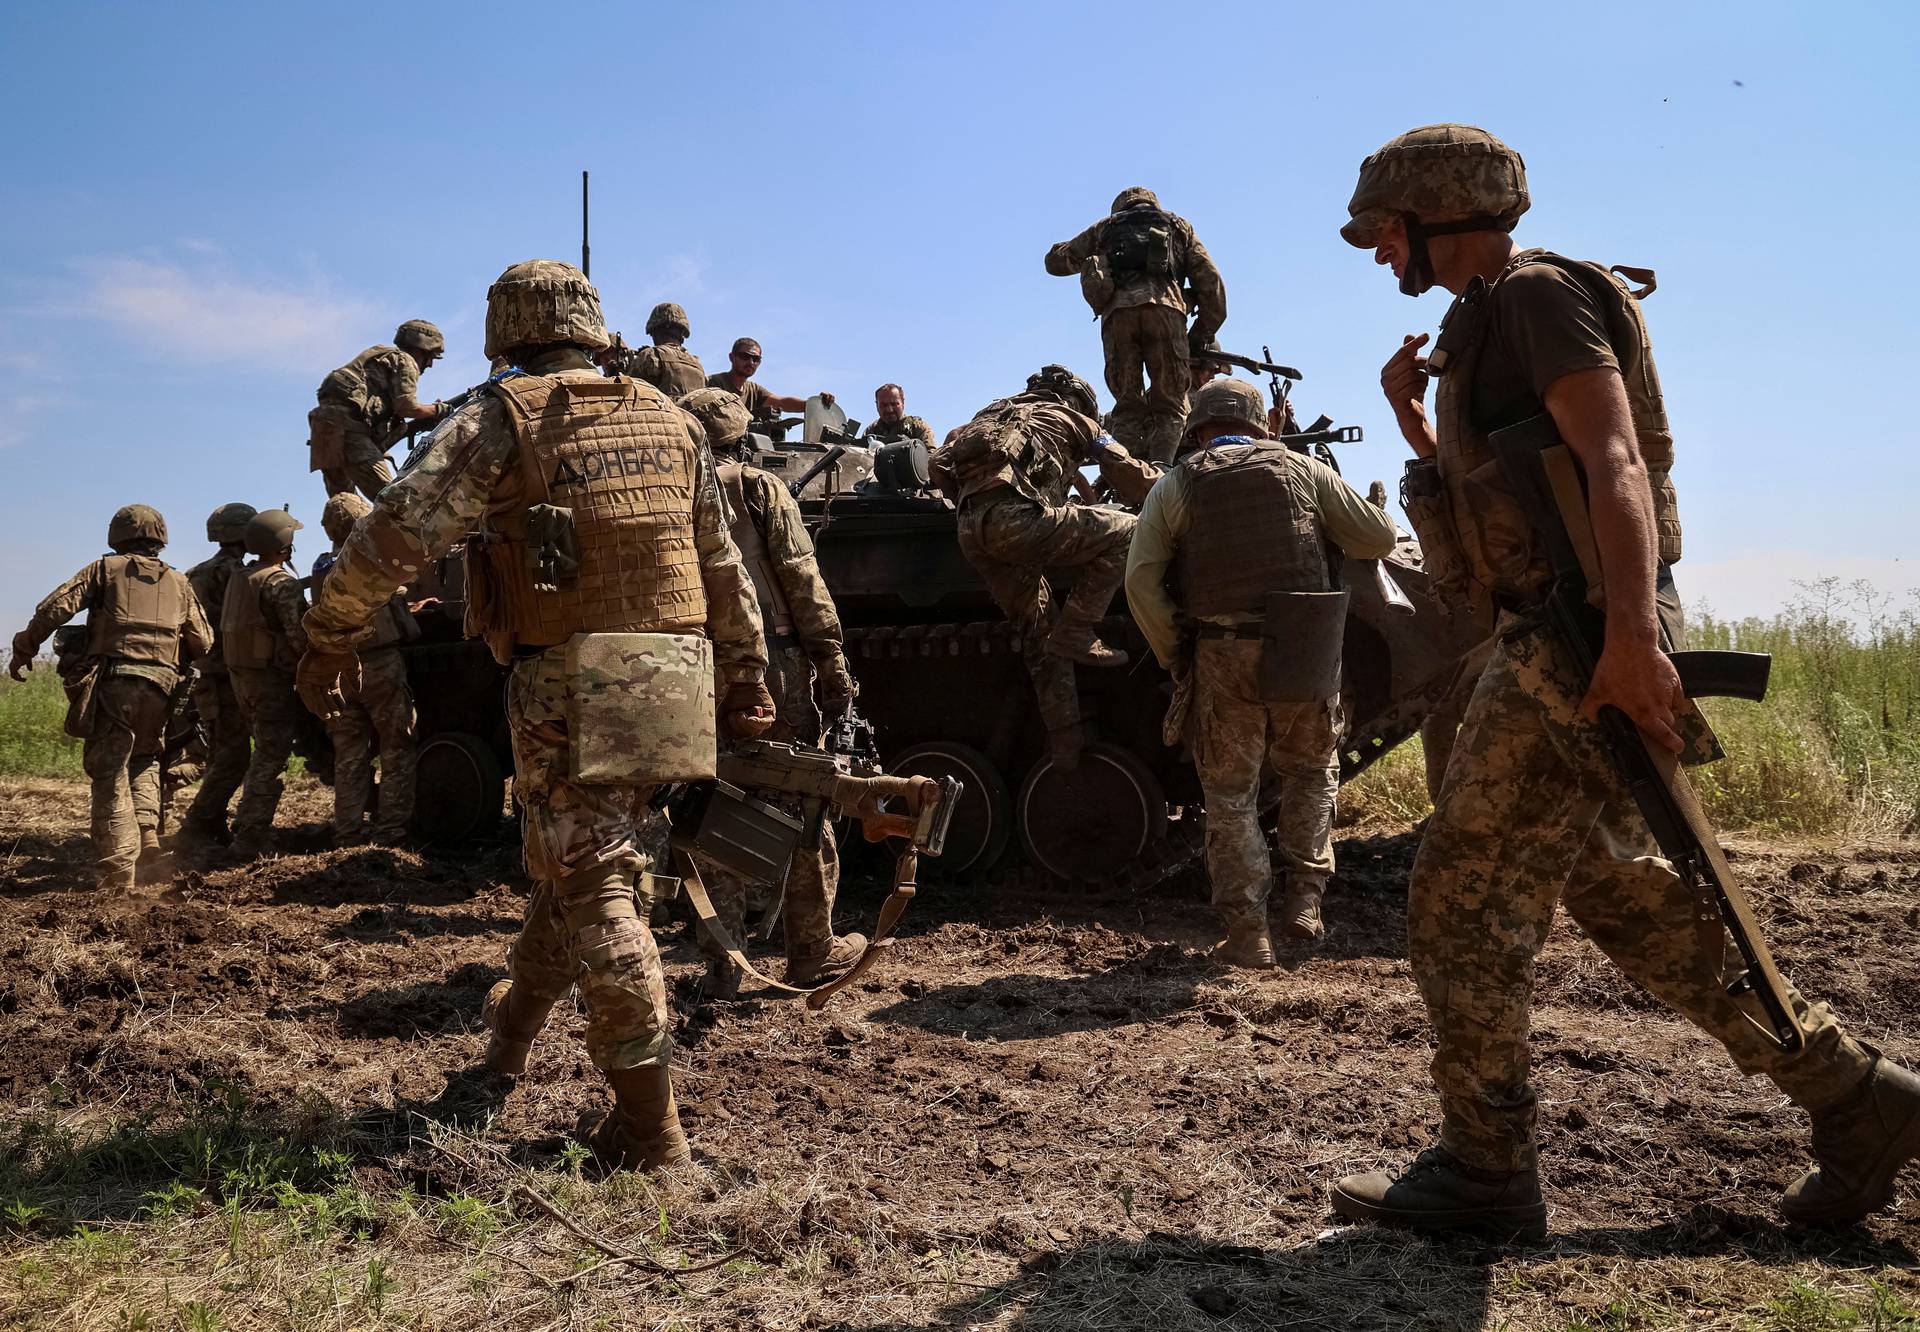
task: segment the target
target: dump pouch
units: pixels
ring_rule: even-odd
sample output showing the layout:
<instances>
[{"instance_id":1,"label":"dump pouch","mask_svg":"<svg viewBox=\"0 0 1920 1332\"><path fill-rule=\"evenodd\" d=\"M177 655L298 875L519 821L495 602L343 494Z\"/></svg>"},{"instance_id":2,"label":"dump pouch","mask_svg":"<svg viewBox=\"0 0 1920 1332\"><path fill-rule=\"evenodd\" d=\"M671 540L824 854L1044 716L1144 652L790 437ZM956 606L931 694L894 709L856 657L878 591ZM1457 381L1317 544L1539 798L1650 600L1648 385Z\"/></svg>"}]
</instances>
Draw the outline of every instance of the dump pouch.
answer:
<instances>
[{"instance_id":1,"label":"dump pouch","mask_svg":"<svg viewBox=\"0 0 1920 1332\"><path fill-rule=\"evenodd\" d=\"M343 468L346 464L345 426L338 409L323 404L309 411L309 471L319 471Z\"/></svg>"},{"instance_id":2,"label":"dump pouch","mask_svg":"<svg viewBox=\"0 0 1920 1332\"><path fill-rule=\"evenodd\" d=\"M1261 631L1258 683L1260 700L1274 703L1322 703L1341 694L1342 647L1350 593L1343 589L1329 592L1271 592L1267 597Z\"/></svg>"},{"instance_id":3,"label":"dump pouch","mask_svg":"<svg viewBox=\"0 0 1920 1332\"><path fill-rule=\"evenodd\" d=\"M637 786L708 780L714 776L716 759L714 667L711 641L699 635L609 632L572 634L567 643L565 657L570 776L583 783Z\"/></svg>"},{"instance_id":4,"label":"dump pouch","mask_svg":"<svg viewBox=\"0 0 1920 1332\"><path fill-rule=\"evenodd\" d=\"M571 508L542 503L530 506L526 512L527 546L530 575L535 592L554 592L578 573L580 561L574 514Z\"/></svg>"},{"instance_id":5,"label":"dump pouch","mask_svg":"<svg viewBox=\"0 0 1920 1332\"><path fill-rule=\"evenodd\" d=\"M1472 580L1447 501L1437 462L1429 457L1408 461L1401 483L1400 502L1420 542L1423 562L1433 592L1450 612L1466 608L1471 602Z\"/></svg>"},{"instance_id":6,"label":"dump pouch","mask_svg":"<svg viewBox=\"0 0 1920 1332\"><path fill-rule=\"evenodd\" d=\"M64 722L65 734L83 740L91 734L95 690L98 682L101 658L85 654L89 631L86 625L62 627L55 632L53 642L56 658L56 665L68 702L68 709Z\"/></svg>"}]
</instances>

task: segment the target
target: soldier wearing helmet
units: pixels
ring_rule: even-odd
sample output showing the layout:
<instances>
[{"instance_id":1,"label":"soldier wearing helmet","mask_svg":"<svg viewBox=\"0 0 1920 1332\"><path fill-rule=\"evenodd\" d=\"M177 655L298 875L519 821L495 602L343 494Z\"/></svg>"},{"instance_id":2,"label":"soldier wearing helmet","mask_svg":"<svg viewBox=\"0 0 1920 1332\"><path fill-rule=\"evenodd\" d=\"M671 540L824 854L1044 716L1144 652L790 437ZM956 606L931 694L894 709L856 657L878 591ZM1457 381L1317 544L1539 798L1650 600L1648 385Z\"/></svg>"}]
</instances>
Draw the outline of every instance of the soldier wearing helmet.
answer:
<instances>
[{"instance_id":1,"label":"soldier wearing helmet","mask_svg":"<svg viewBox=\"0 0 1920 1332\"><path fill-rule=\"evenodd\" d=\"M652 345L639 348L626 348L617 341L596 358L596 362L611 372L623 373L647 381L675 400L702 387L708 379L700 359L683 345L690 336L690 324L685 310L676 303L664 302L655 306L649 315L644 331L652 338Z\"/></svg>"},{"instance_id":2,"label":"soldier wearing helmet","mask_svg":"<svg viewBox=\"0 0 1920 1332\"><path fill-rule=\"evenodd\" d=\"M283 777L303 715L293 681L293 671L306 644L300 621L306 607L302 584L291 567L296 532L305 526L284 509L258 512L243 528L244 551L256 558L232 572L222 604L220 628L221 653L237 704L251 738L251 752L233 817L230 850L238 860L249 861L274 852L273 824L284 788Z\"/></svg>"},{"instance_id":3,"label":"soldier wearing helmet","mask_svg":"<svg viewBox=\"0 0 1920 1332\"><path fill-rule=\"evenodd\" d=\"M573 720L594 697L617 710L604 674L581 675L579 654L617 653L629 635L711 641L721 726L732 736L756 735L772 724L773 704L765 686L766 650L702 427L650 383L598 374L591 356L609 345L596 289L566 263L536 259L507 268L488 292L486 355L505 355L515 368L454 412L347 538L305 621L312 648L299 669L302 697L322 716L338 711L376 614L399 588L468 534L469 621L509 671L507 705L528 870L535 884L521 934L481 1016L491 1030L487 1067L502 1074L524 1073L531 1046L554 1004L577 985L587 1011L587 1052L613 1088L615 1105L584 1136L607 1164L654 1168L690 1159L672 1096L664 979L642 901L653 867L647 850L654 779L632 754L697 749L691 733L661 735L656 728L691 696L679 675L674 695L648 693L649 677L613 682L645 707L630 723L647 737L608 761L620 776L577 777L572 742L604 739ZM688 640L682 659L696 659L708 648Z\"/></svg>"},{"instance_id":4,"label":"soldier wearing helmet","mask_svg":"<svg viewBox=\"0 0 1920 1332\"><path fill-rule=\"evenodd\" d=\"M821 576L798 504L778 478L745 462L743 445L750 423L744 402L723 389L701 388L681 399L681 406L701 422L715 456L717 481L732 516L731 533L751 580L768 654L767 686L774 700L775 720L767 739L818 746L825 723L845 715L858 691L844 655L842 626L830 592ZM867 942L862 935L835 936L830 922L838 884L838 854L831 825L821 826L818 846L802 846L792 857L784 884L782 919L789 985L806 986L831 981L852 966ZM741 939L748 887L739 878L717 871L708 887L722 924L735 940ZM709 967L702 987L711 997L732 998L742 977L715 941L703 933L700 942Z\"/></svg>"},{"instance_id":5,"label":"soldier wearing helmet","mask_svg":"<svg viewBox=\"0 0 1920 1332\"><path fill-rule=\"evenodd\" d=\"M1391 268L1409 295L1440 285L1456 296L1430 355L1425 334L1409 336L1382 369L1382 387L1414 452L1402 490L1438 594L1498 611L1495 637L1409 880L1409 957L1435 1029L1440 1141L1397 1178L1381 1171L1338 1181L1332 1205L1346 1217L1435 1228L1491 1223L1525 1233L1545 1233L1527 1045L1534 961L1559 903L1627 973L1722 1043L1745 1073L1763 1073L1812 1116L1816 1169L1792 1187L1781 1204L1790 1221L1848 1225L1891 1200L1896 1173L1920 1151L1920 1080L1849 1037L1828 1008L1788 995L1806 1037L1798 1050L1783 1050L1730 995L1730 952L1717 928L1703 937L1691 893L1665 858L1606 755L1598 709L1616 706L1656 745L1679 753L1709 738L1667 657L1680 620L1669 568L1680 556L1680 527L1672 484L1673 447L1639 301L1653 281L1634 293L1608 268L1517 245L1508 235L1530 202L1521 156L1485 130L1449 123L1409 131L1364 160L1342 236ZM1539 554L1544 543L1498 473L1489 433L1545 413L1580 466L1605 591L1605 642L1587 690L1537 614L1552 574ZM1424 400L1430 377L1440 378L1431 416Z\"/></svg>"},{"instance_id":6,"label":"soldier wearing helmet","mask_svg":"<svg viewBox=\"0 0 1920 1332\"><path fill-rule=\"evenodd\" d=\"M208 651L194 663L193 702L208 743L208 755L201 783L182 821L177 840L181 848L200 848L227 840L228 805L243 781L250 754L248 728L242 716L220 650L218 631L225 598L233 573L245 563L244 531L257 512L251 505L235 502L219 506L206 520L207 539L217 546L214 554L189 570L186 576L205 617L214 629L214 640Z\"/></svg>"},{"instance_id":7,"label":"soldier wearing helmet","mask_svg":"<svg viewBox=\"0 0 1920 1332\"><path fill-rule=\"evenodd\" d=\"M1126 664L1126 653L1101 641L1096 630L1120 585L1134 516L1116 509L1068 503L1068 489L1084 464L1098 464L1102 479L1135 500L1144 494L1155 473L1104 435L1092 386L1062 366L1050 364L1029 378L1025 392L990 403L956 431L933 457L932 474L957 507L959 544L1003 612L1018 629L1053 755L1065 765L1075 761L1084 743L1072 664L1115 668ZM1056 616L1050 611L1051 592L1043 570L1075 568L1074 587Z\"/></svg>"},{"instance_id":8,"label":"soldier wearing helmet","mask_svg":"<svg viewBox=\"0 0 1920 1332\"><path fill-rule=\"evenodd\" d=\"M760 344L752 338L743 337L736 340L729 352L729 370L708 375L704 386L724 389L738 396L746 405L754 422L772 421L781 411L802 411L807 403L805 398L774 394L753 378L761 366L763 355ZM818 396L830 407L835 401L834 394L823 390Z\"/></svg>"},{"instance_id":9,"label":"soldier wearing helmet","mask_svg":"<svg viewBox=\"0 0 1920 1332\"><path fill-rule=\"evenodd\" d=\"M417 397L419 376L444 354L444 339L435 325L424 320L408 320L397 328L393 344L372 345L326 377L317 391L318 405L310 411L310 470L321 472L329 497L355 488L371 499L394 475L385 455L413 421L435 421L446 410L441 402L421 404Z\"/></svg>"},{"instance_id":10,"label":"soldier wearing helmet","mask_svg":"<svg viewBox=\"0 0 1920 1332\"><path fill-rule=\"evenodd\" d=\"M1115 197L1108 217L1098 220L1070 240L1053 245L1045 255L1045 271L1056 276L1080 275L1083 294L1101 321L1107 385L1116 400L1109 421L1118 440L1139 455L1161 463L1171 461L1186 409L1190 377L1189 352L1205 346L1226 320L1226 293L1220 274L1187 220L1162 209L1153 191L1133 186ZM1195 315L1191 330L1186 323L1190 310Z\"/></svg>"},{"instance_id":11,"label":"soldier wearing helmet","mask_svg":"<svg viewBox=\"0 0 1920 1332\"><path fill-rule=\"evenodd\" d=\"M343 691L343 704L337 715L324 720L334 757L332 830L335 847L360 846L370 840L389 847L404 843L414 808L416 763L414 702L399 645L420 636L403 589L374 614L371 636L359 647L360 677ZM320 523L333 547L315 563L312 583L316 597L354 525L371 511L371 503L350 491L328 499ZM379 757L378 799L371 826L367 826L368 809L374 803L373 761Z\"/></svg>"},{"instance_id":12,"label":"soldier wearing helmet","mask_svg":"<svg viewBox=\"0 0 1920 1332\"><path fill-rule=\"evenodd\" d=\"M1280 796L1274 842L1286 869L1285 894L1277 915L1284 934L1310 943L1322 937L1321 900L1334 865L1330 826L1339 775L1337 748L1343 725L1338 689L1339 616L1302 616L1290 626L1265 622L1295 604L1276 593L1326 594L1339 591L1336 554L1376 560L1393 550L1396 529L1384 513L1347 485L1331 467L1271 440L1264 395L1251 383L1225 377L1195 392L1182 439L1186 452L1148 494L1127 557L1126 588L1134 618L1161 664L1172 671L1189 720L1196 768L1204 791L1212 900L1228 931L1216 954L1233 965L1264 968L1274 963L1267 902L1273 886L1272 861L1258 821L1263 767L1279 775ZM1277 689L1261 654L1268 639L1284 642L1290 655L1323 663L1322 675L1296 689ZM1178 570L1173 593L1167 589L1169 567Z\"/></svg>"},{"instance_id":13,"label":"soldier wearing helmet","mask_svg":"<svg viewBox=\"0 0 1920 1332\"><path fill-rule=\"evenodd\" d=\"M870 448L887 443L917 440L930 450L936 447L936 438L931 428L921 417L906 415L904 390L900 385L888 383L875 390L875 419L860 436L860 442Z\"/></svg>"},{"instance_id":14,"label":"soldier wearing helmet","mask_svg":"<svg viewBox=\"0 0 1920 1332\"><path fill-rule=\"evenodd\" d=\"M140 857L157 851L161 801L161 762L172 693L190 662L208 652L212 633L185 577L158 558L168 539L164 518L153 508L135 503L114 513L107 532L111 553L91 562L43 599L26 627L13 638L9 674L21 680L47 637L82 611L87 611L85 654L62 668L70 701L66 732L84 739L83 760L92 788L91 840L102 888L131 891Z\"/></svg>"}]
</instances>

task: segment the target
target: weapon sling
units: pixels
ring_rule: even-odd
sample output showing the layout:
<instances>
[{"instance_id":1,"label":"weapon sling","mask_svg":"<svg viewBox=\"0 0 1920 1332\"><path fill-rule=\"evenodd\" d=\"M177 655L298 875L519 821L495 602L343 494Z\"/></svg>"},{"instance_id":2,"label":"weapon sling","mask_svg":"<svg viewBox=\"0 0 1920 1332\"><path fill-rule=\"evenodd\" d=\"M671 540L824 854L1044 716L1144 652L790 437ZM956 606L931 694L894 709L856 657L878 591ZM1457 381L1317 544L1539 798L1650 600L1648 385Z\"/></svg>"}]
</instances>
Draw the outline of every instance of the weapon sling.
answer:
<instances>
[{"instance_id":1,"label":"weapon sling","mask_svg":"<svg viewBox=\"0 0 1920 1332\"><path fill-rule=\"evenodd\" d=\"M1739 884L1676 754L1649 743L1629 717L1614 707L1604 707L1599 720L1616 771L1693 900L1703 943L1723 949L1720 926L1731 938L1746 967L1725 988L1743 1017L1781 1050L1798 1051L1806 1038L1743 887ZM1504 477L1544 540L1555 578L1541 609L1546 625L1569 654L1583 693L1590 686L1604 634L1604 617L1589 598L1598 588L1598 555L1577 470L1550 414L1544 413L1491 433L1489 438ZM1711 670L1706 658L1752 656L1748 654L1682 653ZM1741 1000L1756 1002L1767 1022L1757 1021ZM1751 685L1722 691L1757 699Z\"/></svg>"}]
</instances>

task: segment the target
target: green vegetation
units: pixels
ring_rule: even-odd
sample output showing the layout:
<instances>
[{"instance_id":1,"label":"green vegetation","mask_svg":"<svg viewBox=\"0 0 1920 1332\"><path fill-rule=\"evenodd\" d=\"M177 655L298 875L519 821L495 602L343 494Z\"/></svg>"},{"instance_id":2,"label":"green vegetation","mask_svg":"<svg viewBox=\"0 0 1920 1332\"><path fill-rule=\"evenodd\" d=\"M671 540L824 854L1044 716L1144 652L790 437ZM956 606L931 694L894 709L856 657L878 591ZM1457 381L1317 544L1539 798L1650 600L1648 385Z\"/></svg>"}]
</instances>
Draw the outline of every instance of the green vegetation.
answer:
<instances>
[{"instance_id":1,"label":"green vegetation","mask_svg":"<svg viewBox=\"0 0 1920 1332\"><path fill-rule=\"evenodd\" d=\"M66 735L63 728L67 707L65 693L49 659L41 659L22 683L0 673L0 776L25 777L79 777L83 774L80 742Z\"/></svg>"}]
</instances>

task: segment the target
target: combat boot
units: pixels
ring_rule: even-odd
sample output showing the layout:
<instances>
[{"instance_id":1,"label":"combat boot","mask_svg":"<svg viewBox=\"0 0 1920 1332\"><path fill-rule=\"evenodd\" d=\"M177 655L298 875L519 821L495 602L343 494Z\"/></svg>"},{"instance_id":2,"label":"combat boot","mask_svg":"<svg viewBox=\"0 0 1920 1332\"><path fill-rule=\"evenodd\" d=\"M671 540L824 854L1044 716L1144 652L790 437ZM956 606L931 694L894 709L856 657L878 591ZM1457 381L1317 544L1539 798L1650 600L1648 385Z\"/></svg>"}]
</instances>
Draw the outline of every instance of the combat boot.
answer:
<instances>
[{"instance_id":1,"label":"combat boot","mask_svg":"<svg viewBox=\"0 0 1920 1332\"><path fill-rule=\"evenodd\" d=\"M1049 636L1047 647L1049 653L1083 665L1104 668L1118 668L1128 665L1129 657L1125 651L1111 647L1100 640L1091 629L1076 631L1064 628L1058 628Z\"/></svg>"},{"instance_id":2,"label":"combat boot","mask_svg":"<svg viewBox=\"0 0 1920 1332\"><path fill-rule=\"evenodd\" d=\"M141 864L155 859L162 854L158 833L156 829L151 827L142 827L139 832L140 844L138 858Z\"/></svg>"},{"instance_id":3,"label":"combat boot","mask_svg":"<svg viewBox=\"0 0 1920 1332\"><path fill-rule=\"evenodd\" d=\"M1309 942L1318 942L1324 935L1321 907L1325 886L1324 881L1312 878L1290 879L1278 914L1282 932L1289 938Z\"/></svg>"},{"instance_id":4,"label":"combat boot","mask_svg":"<svg viewBox=\"0 0 1920 1332\"><path fill-rule=\"evenodd\" d=\"M107 894L132 895L136 887L136 872L132 869L101 869L96 880L96 888L101 892Z\"/></svg>"},{"instance_id":5,"label":"combat boot","mask_svg":"<svg viewBox=\"0 0 1920 1332\"><path fill-rule=\"evenodd\" d=\"M267 831L253 832L237 832L228 846L229 855L236 861L243 863L254 861L274 854L275 848L271 833Z\"/></svg>"},{"instance_id":6,"label":"combat boot","mask_svg":"<svg viewBox=\"0 0 1920 1332\"><path fill-rule=\"evenodd\" d=\"M189 819L184 821L171 837L172 848L176 851L190 856L206 854L220 849L228 842L228 832L223 823L201 822Z\"/></svg>"},{"instance_id":7,"label":"combat boot","mask_svg":"<svg viewBox=\"0 0 1920 1332\"><path fill-rule=\"evenodd\" d=\"M1920 1154L1920 1077L1876 1053L1875 1062L1857 1087L1838 1103L1812 1115L1812 1152L1819 1165L1789 1188L1781 1202L1782 1213L1793 1223L1828 1226L1851 1225L1892 1201L1896 1177L1903 1166Z\"/></svg>"},{"instance_id":8,"label":"combat boot","mask_svg":"<svg viewBox=\"0 0 1920 1332\"><path fill-rule=\"evenodd\" d=\"M655 1170L692 1164L689 1143L679 1121L668 1068L660 1064L607 1072L614 1094L613 1108L582 1120L580 1136L604 1168L611 1170Z\"/></svg>"},{"instance_id":9,"label":"combat boot","mask_svg":"<svg viewBox=\"0 0 1920 1332\"><path fill-rule=\"evenodd\" d=\"M857 932L833 938L824 950L789 957L785 974L786 984L797 986L825 984L838 979L850 971L867 946L867 938Z\"/></svg>"},{"instance_id":10,"label":"combat boot","mask_svg":"<svg viewBox=\"0 0 1920 1332\"><path fill-rule=\"evenodd\" d=\"M701 1002L730 1002L738 998L743 975L740 969L727 957L709 959L697 986L697 996Z\"/></svg>"},{"instance_id":11,"label":"combat boot","mask_svg":"<svg viewBox=\"0 0 1920 1332\"><path fill-rule=\"evenodd\" d=\"M552 1002L529 1001L514 985L510 979L502 979L491 988L483 1003L481 1019L491 1033L484 1060L485 1066L494 1073L516 1077L525 1074L532 1042L542 1028L553 1006Z\"/></svg>"},{"instance_id":12,"label":"combat boot","mask_svg":"<svg viewBox=\"0 0 1920 1332\"><path fill-rule=\"evenodd\" d=\"M1274 965L1274 956L1269 932L1264 924L1257 922L1244 922L1230 926L1226 938L1213 948L1211 957L1237 967L1252 969L1271 969Z\"/></svg>"},{"instance_id":13,"label":"combat boot","mask_svg":"<svg viewBox=\"0 0 1920 1332\"><path fill-rule=\"evenodd\" d=\"M1541 1192L1537 1165L1512 1173L1471 1168L1442 1148L1429 1148L1396 1178L1379 1171L1342 1178L1333 1186L1331 1202L1334 1212L1351 1220L1423 1230L1449 1230L1481 1228L1518 1238L1541 1239L1547 1234L1547 1210Z\"/></svg>"}]
</instances>

